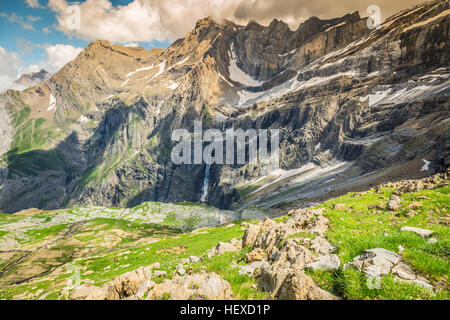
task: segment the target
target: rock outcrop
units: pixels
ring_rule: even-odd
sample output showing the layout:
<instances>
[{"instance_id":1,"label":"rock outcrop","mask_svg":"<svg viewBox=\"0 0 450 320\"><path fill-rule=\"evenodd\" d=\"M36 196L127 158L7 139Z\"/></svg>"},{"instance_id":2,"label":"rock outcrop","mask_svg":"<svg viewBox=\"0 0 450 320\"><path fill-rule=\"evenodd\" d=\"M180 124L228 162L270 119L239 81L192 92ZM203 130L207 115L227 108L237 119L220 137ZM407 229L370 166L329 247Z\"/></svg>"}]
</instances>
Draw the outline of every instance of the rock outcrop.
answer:
<instances>
[{"instance_id":1,"label":"rock outcrop","mask_svg":"<svg viewBox=\"0 0 450 320\"><path fill-rule=\"evenodd\" d=\"M436 174L432 176L421 179L412 179L404 180L396 182L391 182L384 184L380 185L375 189L377 192L385 188L393 188L395 194L400 195L404 193L419 192L423 190L432 189L443 187L449 184L450 176L450 167L444 173ZM410 209L413 209L421 206L416 204L411 204L411 207L407 207Z\"/></svg>"},{"instance_id":2,"label":"rock outcrop","mask_svg":"<svg viewBox=\"0 0 450 320\"><path fill-rule=\"evenodd\" d=\"M390 210L395 211L400 209L401 207L401 199L396 195L392 195L390 200L387 204L387 208Z\"/></svg>"},{"instance_id":3,"label":"rock outcrop","mask_svg":"<svg viewBox=\"0 0 450 320\"><path fill-rule=\"evenodd\" d=\"M407 227L402 227L400 231L404 231L411 232L415 233L424 238L427 238L431 236L434 232L435 231L420 228L405 226Z\"/></svg>"},{"instance_id":4,"label":"rock outcrop","mask_svg":"<svg viewBox=\"0 0 450 320\"><path fill-rule=\"evenodd\" d=\"M141 291L145 289L140 287L144 284L147 289L149 286L148 281L152 280L152 270L148 268L142 267L134 271L126 273L115 278L113 280L108 286L108 291L106 297L107 300L119 300L127 298L132 296L136 294Z\"/></svg>"},{"instance_id":5,"label":"rock outcrop","mask_svg":"<svg viewBox=\"0 0 450 320\"><path fill-rule=\"evenodd\" d=\"M139 269L126 273L115 278L110 282L100 287L83 285L74 288L70 297L73 300L140 300L144 299L151 300L159 300L166 299L175 300L228 300L233 298L232 293L231 285L215 273L203 273L181 276L177 275L171 280L165 280L161 283L157 284L151 280L152 276L152 270L148 268L142 267ZM153 275L157 277L157 271Z\"/></svg>"},{"instance_id":6,"label":"rock outcrop","mask_svg":"<svg viewBox=\"0 0 450 320\"><path fill-rule=\"evenodd\" d=\"M381 248L365 250L360 256L355 257L353 261L345 265L345 267L351 267L363 272L370 278L375 278L392 273L399 280L410 282L429 289L434 289L427 279L415 273L410 266L403 262L402 257L391 251Z\"/></svg>"},{"instance_id":7,"label":"rock outcrop","mask_svg":"<svg viewBox=\"0 0 450 320\"><path fill-rule=\"evenodd\" d=\"M223 242L219 242L216 247L212 248L207 254L209 256L217 255L221 255L228 252L237 252L241 250L242 246L241 242L234 239L229 242L225 243Z\"/></svg>"},{"instance_id":8,"label":"rock outcrop","mask_svg":"<svg viewBox=\"0 0 450 320\"><path fill-rule=\"evenodd\" d=\"M165 280L160 284L155 285L146 299L150 299L189 300L228 300L233 299L231 285L214 273L201 273L199 274L189 275L181 277L176 275L173 280Z\"/></svg>"},{"instance_id":9,"label":"rock outcrop","mask_svg":"<svg viewBox=\"0 0 450 320\"><path fill-rule=\"evenodd\" d=\"M338 297L316 286L313 280L302 271L305 268L316 270L334 270L340 267L340 259L335 255L329 255L336 249L323 236L328 228L328 221L323 215L323 209L298 209L289 211L290 218L284 223L278 223L268 218L258 225L251 225L246 229L243 239L243 245L253 247L252 251L247 254L247 261L253 263L240 269L240 273L251 275L257 278L260 288L269 293L276 299L287 300L291 299L300 300L323 300L338 299ZM305 233L318 236L312 241L299 240L303 245L298 243L296 239L291 237L299 233ZM267 260L263 259L269 256Z\"/></svg>"}]
</instances>

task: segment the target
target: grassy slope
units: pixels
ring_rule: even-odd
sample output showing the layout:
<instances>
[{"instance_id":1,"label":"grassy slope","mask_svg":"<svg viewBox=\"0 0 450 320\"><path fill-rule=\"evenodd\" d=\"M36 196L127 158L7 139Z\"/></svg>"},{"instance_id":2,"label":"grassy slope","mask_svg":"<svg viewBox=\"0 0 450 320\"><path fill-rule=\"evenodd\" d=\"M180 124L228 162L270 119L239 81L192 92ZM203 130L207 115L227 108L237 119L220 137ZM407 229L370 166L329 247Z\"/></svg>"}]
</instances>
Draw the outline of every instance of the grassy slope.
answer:
<instances>
[{"instance_id":1,"label":"grassy slope","mask_svg":"<svg viewBox=\"0 0 450 320\"><path fill-rule=\"evenodd\" d=\"M430 279L434 285L443 290L433 296L429 291L413 285L395 282L391 276L387 276L382 279L380 290L368 290L366 278L358 272L351 270L340 270L336 272L320 272L312 273L313 277L323 286L349 299L428 299L432 298L443 299L450 296L448 291L450 268L449 258L450 252L450 228L441 223L441 219L447 214L450 203L448 186L443 188L402 195L402 208L396 215L384 209L379 212L367 208L372 204L386 204L386 200L393 190L386 189L379 193L370 193L359 196L351 193L339 198L328 201L320 206L326 209L325 214L330 220L331 228L327 235L328 239L338 248L338 253L343 263L347 263L366 249L377 248L384 248L395 252L399 252L399 245L405 248L402 255L407 263L413 267L416 271ZM411 232L400 232L402 226L418 227L435 231L434 237L439 241L435 244L427 244L427 240ZM415 210L418 214L410 219L405 214L411 210L405 208L414 201L421 202L424 206ZM334 210L332 204L341 203L345 204L345 210ZM419 196L427 196L429 200L419 199Z\"/></svg>"},{"instance_id":2,"label":"grassy slope","mask_svg":"<svg viewBox=\"0 0 450 320\"><path fill-rule=\"evenodd\" d=\"M341 269L335 272L308 272L320 286L347 299L448 299L449 251L450 232L448 227L441 223L450 205L448 187L401 196L404 208L396 214L383 210L376 212L367 206L373 204L385 204L392 190L385 189L380 193L371 192L360 195L351 193L339 198L328 201L321 205L325 210L325 214L330 220L330 230L326 237L338 248L337 252L343 263L347 263L366 249L381 247L397 252L399 244L404 247L403 257L414 269L431 280L432 284L440 289L434 293L414 285L395 281L391 275L382 278L381 289L368 289L365 276L358 271ZM0 288L0 299L10 299L17 294L35 292L42 290L39 296L48 299L61 299L60 292L66 285L67 280L73 276L65 271L73 264L81 270L81 280L100 285L123 273L157 262L161 262L161 269L168 271L169 278L181 259L194 255L201 255L219 242L242 237L244 231L239 224L231 227L209 228L195 233L179 234L167 233L165 238L155 243L121 249L92 257L88 257L67 263L60 274L45 276L31 284ZM264 299L268 295L255 289L255 280L247 276L238 274L239 268L233 265L245 265L244 257L249 248L245 248L240 253L229 253L219 257L213 257L191 266L194 271L204 270L216 272L231 283L235 296L240 299ZM427 241L412 233L399 231L401 227L408 225L434 230L438 243L427 245ZM104 219L96 223L104 229L119 228L131 232L142 232L141 227L122 221ZM420 201L424 206L415 210L419 214L411 218L405 217L406 206L414 201ZM333 210L333 203L341 203L346 206L341 210ZM146 226L145 232L151 234L153 226ZM429 200L419 199L418 196L427 196ZM285 221L287 217L279 217L278 221ZM89 239L80 237L81 241Z\"/></svg>"}]
</instances>

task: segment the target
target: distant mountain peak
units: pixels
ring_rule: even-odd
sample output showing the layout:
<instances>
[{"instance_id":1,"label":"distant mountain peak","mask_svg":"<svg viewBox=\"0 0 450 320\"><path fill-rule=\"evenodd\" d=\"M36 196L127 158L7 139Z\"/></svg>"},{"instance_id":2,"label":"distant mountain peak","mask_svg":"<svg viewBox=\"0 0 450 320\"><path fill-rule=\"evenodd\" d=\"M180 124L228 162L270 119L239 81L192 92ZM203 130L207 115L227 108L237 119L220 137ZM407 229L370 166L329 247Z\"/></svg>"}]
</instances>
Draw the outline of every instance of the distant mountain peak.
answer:
<instances>
[{"instance_id":1,"label":"distant mountain peak","mask_svg":"<svg viewBox=\"0 0 450 320\"><path fill-rule=\"evenodd\" d=\"M44 81L50 78L51 74L42 68L40 71L32 73L26 74L21 75L15 82L16 84L25 86L26 87L32 87L38 85Z\"/></svg>"}]
</instances>

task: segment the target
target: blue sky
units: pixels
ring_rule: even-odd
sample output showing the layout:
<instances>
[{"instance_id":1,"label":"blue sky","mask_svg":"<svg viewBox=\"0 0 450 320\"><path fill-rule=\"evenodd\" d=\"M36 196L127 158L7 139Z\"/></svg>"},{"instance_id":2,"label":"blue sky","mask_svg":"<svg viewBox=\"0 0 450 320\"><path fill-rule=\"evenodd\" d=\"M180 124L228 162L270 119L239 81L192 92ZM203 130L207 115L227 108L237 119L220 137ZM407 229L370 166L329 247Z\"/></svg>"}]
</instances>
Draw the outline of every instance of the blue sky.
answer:
<instances>
[{"instance_id":1,"label":"blue sky","mask_svg":"<svg viewBox=\"0 0 450 320\"><path fill-rule=\"evenodd\" d=\"M47 6L48 0L39 0L40 8L32 8L27 4L25 0L0 0L0 46L10 52L16 52L20 58L26 65L36 64L46 58L44 46L49 45L64 44L82 48L86 47L91 41L78 38L75 36L69 36L57 29L57 23L56 14ZM147 42L135 42L148 49L156 47L166 47L171 43L168 41L151 41ZM112 0L111 3L115 6L129 4L133 0Z\"/></svg>"}]
</instances>

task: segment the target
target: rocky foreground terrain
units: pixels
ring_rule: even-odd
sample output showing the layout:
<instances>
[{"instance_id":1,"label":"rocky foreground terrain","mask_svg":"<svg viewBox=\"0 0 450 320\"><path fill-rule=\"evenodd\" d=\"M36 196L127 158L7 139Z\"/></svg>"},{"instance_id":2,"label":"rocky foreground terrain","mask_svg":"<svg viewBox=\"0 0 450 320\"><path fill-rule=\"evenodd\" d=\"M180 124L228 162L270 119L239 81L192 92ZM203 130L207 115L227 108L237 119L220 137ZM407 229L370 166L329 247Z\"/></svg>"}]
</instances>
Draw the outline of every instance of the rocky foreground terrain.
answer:
<instances>
[{"instance_id":1,"label":"rocky foreground terrain","mask_svg":"<svg viewBox=\"0 0 450 320\"><path fill-rule=\"evenodd\" d=\"M450 217L449 187L450 171L429 178L384 184L365 192L350 193L311 208L275 210L267 213L268 217L262 221L253 219L211 220L211 226L198 228L200 220L178 222L191 216L202 217L228 215L210 207L186 203L175 205L148 203L133 209L115 209L86 207L70 211L51 211L29 210L13 215L0 215L0 299L92 299L99 300L210 299L280 299L313 300L348 299L450 299L449 273Z\"/></svg>"},{"instance_id":2,"label":"rocky foreground terrain","mask_svg":"<svg viewBox=\"0 0 450 320\"><path fill-rule=\"evenodd\" d=\"M253 22L244 27L229 21L217 22L209 18L199 20L193 31L164 50L124 47L99 40L92 43L72 61L43 83L21 92L11 90L0 96L0 208L3 213L12 213L31 208L50 210L88 205L92 206L133 207L145 201L173 202L202 200L220 209L262 208L271 209L287 204L306 205L351 191L363 191L384 182L425 177L444 170L449 166L449 40L450 1L439 0L407 9L389 18L377 29L368 29L366 20L357 12L326 21L312 16L293 31L284 22L276 20L266 27ZM170 139L173 129L183 128L192 132L194 120L202 120L204 129L280 129L280 168L260 163L256 165L213 165L206 171L206 165L174 165L169 157L174 144Z\"/></svg>"}]
</instances>

